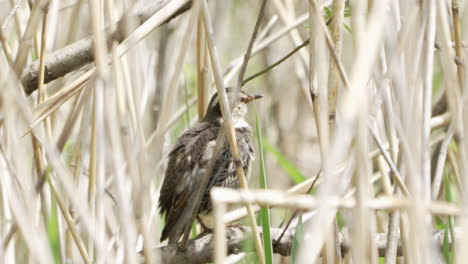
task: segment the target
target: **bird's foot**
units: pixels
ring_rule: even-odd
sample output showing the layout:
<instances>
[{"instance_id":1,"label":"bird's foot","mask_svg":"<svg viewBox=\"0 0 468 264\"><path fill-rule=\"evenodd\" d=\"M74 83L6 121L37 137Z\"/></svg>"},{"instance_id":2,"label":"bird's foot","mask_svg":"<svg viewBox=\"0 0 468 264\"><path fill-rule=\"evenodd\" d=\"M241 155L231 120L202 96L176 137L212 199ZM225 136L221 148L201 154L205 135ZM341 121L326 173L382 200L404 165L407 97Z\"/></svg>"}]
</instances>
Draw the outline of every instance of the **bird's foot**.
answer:
<instances>
[{"instance_id":1,"label":"bird's foot","mask_svg":"<svg viewBox=\"0 0 468 264\"><path fill-rule=\"evenodd\" d=\"M240 224L228 224L227 223L226 228L233 229L237 229L243 231L245 231L244 227Z\"/></svg>"}]
</instances>

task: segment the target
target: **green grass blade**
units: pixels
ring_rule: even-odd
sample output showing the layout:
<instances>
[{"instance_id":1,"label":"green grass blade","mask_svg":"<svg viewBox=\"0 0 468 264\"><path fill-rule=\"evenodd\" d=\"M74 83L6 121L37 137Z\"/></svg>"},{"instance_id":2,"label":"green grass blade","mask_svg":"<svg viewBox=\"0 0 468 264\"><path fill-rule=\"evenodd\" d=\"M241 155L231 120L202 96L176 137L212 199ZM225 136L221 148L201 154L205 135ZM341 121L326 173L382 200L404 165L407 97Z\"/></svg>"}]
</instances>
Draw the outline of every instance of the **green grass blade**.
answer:
<instances>
[{"instance_id":1,"label":"green grass blade","mask_svg":"<svg viewBox=\"0 0 468 264\"><path fill-rule=\"evenodd\" d=\"M450 264L451 263L450 258L450 248L448 236L449 232L448 227L447 226L444 231L444 237L442 247L442 251L444 259L446 264Z\"/></svg>"},{"instance_id":2,"label":"green grass blade","mask_svg":"<svg viewBox=\"0 0 468 264\"><path fill-rule=\"evenodd\" d=\"M443 254L447 264L449 264L453 263L452 259L453 259L451 254L454 252L455 246L454 222L454 220L453 216L448 216L447 218L448 224L446 227L444 236L443 247ZM454 198L453 191L452 189L456 189L455 185L451 183L448 173L447 172L444 178L444 183L445 197L448 202L454 202ZM451 246L448 239L448 233L450 233L451 241Z\"/></svg>"},{"instance_id":3,"label":"green grass blade","mask_svg":"<svg viewBox=\"0 0 468 264\"><path fill-rule=\"evenodd\" d=\"M303 236L303 226L302 215L300 215L298 219L298 223L297 224L295 233L292 247L291 252L291 264L296 264L297 256L300 244L302 242Z\"/></svg>"},{"instance_id":4,"label":"green grass blade","mask_svg":"<svg viewBox=\"0 0 468 264\"><path fill-rule=\"evenodd\" d=\"M263 232L262 233L264 247L265 259L266 264L273 264L273 251L271 238L270 221L270 215L268 207L262 207L260 213L262 228ZM262 139L261 126L260 128L257 112L256 115L256 123L255 121L256 129L256 134L259 146L259 151L258 149L260 164L260 189L267 189L267 182L265 173L264 158Z\"/></svg>"},{"instance_id":5,"label":"green grass blade","mask_svg":"<svg viewBox=\"0 0 468 264\"><path fill-rule=\"evenodd\" d=\"M47 218L47 222L46 224L47 228L47 232L50 245L53 255L55 263L61 263L60 243L59 232L58 220L56 204L56 200L54 195L51 195L51 210L50 214ZM46 171L46 179L49 179L50 170L48 168Z\"/></svg>"},{"instance_id":6,"label":"green grass blade","mask_svg":"<svg viewBox=\"0 0 468 264\"><path fill-rule=\"evenodd\" d=\"M262 143L264 150L272 154L277 160L279 164L286 172L294 183L297 184L306 180L306 177L296 168L294 164L287 159L278 149L271 145L265 140L260 140L258 141Z\"/></svg>"}]
</instances>

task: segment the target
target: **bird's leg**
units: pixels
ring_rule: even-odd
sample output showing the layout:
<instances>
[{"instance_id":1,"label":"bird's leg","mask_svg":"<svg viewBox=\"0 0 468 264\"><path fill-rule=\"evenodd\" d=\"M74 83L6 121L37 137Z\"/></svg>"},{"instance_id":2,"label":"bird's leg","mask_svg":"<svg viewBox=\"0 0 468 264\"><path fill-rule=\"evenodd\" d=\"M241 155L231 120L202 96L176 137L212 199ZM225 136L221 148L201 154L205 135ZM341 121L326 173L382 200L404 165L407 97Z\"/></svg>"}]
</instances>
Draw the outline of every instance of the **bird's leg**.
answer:
<instances>
[{"instance_id":1,"label":"bird's leg","mask_svg":"<svg viewBox=\"0 0 468 264\"><path fill-rule=\"evenodd\" d=\"M197 215L197 219L203 229L203 230L202 234L207 233L213 233L213 229L204 224L200 217L198 216Z\"/></svg>"},{"instance_id":2,"label":"bird's leg","mask_svg":"<svg viewBox=\"0 0 468 264\"><path fill-rule=\"evenodd\" d=\"M229 228L235 228L242 229L242 225L240 224L226 224L226 227Z\"/></svg>"}]
</instances>

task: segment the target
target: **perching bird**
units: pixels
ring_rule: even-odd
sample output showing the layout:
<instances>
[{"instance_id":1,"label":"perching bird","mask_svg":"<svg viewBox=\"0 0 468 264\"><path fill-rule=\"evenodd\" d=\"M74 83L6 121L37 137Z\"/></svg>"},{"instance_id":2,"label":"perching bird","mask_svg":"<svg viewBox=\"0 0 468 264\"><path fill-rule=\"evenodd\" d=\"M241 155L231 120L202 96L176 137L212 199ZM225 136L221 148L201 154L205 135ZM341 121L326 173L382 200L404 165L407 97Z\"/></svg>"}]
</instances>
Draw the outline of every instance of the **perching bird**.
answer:
<instances>
[{"instance_id":1,"label":"perching bird","mask_svg":"<svg viewBox=\"0 0 468 264\"><path fill-rule=\"evenodd\" d=\"M169 154L167 167L163 184L160 192L159 205L161 215L165 214L165 225L162 232L161 241L169 238L169 243L177 243L186 228L191 228L190 217L181 217L191 204L199 187L199 183L204 174L215 148L217 135L223 123L220 104L217 94L214 94L209 103L205 117L201 122L184 132L179 138ZM202 226L210 228L209 217L212 207L210 196L210 190L214 186L233 188L240 188L236 173L236 167L228 144L226 141L216 161L206 189L196 216ZM251 164L255 157L254 151L251 140L251 127L244 119L247 113L247 104L253 100L261 98L261 95L250 95L242 91L239 95L239 102L233 109L232 114L234 127L236 131L238 146L245 174L249 177ZM230 88L226 89L229 98L233 96L233 92ZM174 228L178 225L183 228Z\"/></svg>"}]
</instances>

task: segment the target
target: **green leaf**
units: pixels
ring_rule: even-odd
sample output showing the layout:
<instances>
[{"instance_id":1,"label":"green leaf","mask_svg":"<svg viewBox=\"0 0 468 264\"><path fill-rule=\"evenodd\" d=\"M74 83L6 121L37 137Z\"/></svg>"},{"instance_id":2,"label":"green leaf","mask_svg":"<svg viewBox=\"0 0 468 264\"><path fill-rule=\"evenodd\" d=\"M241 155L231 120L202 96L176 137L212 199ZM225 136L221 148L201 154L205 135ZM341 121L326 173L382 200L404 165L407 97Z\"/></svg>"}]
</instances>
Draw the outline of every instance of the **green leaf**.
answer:
<instances>
[{"instance_id":1,"label":"green leaf","mask_svg":"<svg viewBox=\"0 0 468 264\"><path fill-rule=\"evenodd\" d=\"M197 223L195 220L192 224L191 236L192 238L196 238L198 234L197 229Z\"/></svg>"},{"instance_id":2,"label":"green leaf","mask_svg":"<svg viewBox=\"0 0 468 264\"><path fill-rule=\"evenodd\" d=\"M264 150L272 154L277 160L279 164L286 172L294 183L297 184L306 180L306 177L295 167L293 163L288 160L278 149L271 145L264 139L258 142L262 142Z\"/></svg>"},{"instance_id":3,"label":"green leaf","mask_svg":"<svg viewBox=\"0 0 468 264\"><path fill-rule=\"evenodd\" d=\"M328 20L332 17L333 13L332 15L332 11L330 7L325 7L324 9L325 15L325 19Z\"/></svg>"},{"instance_id":4,"label":"green leaf","mask_svg":"<svg viewBox=\"0 0 468 264\"><path fill-rule=\"evenodd\" d=\"M297 224L295 233L292 247L291 252L291 264L296 264L297 256L300 244L302 242L303 238L303 226L302 215L300 215L298 219L298 223Z\"/></svg>"},{"instance_id":5,"label":"green leaf","mask_svg":"<svg viewBox=\"0 0 468 264\"><path fill-rule=\"evenodd\" d=\"M348 32L349 33L350 33L351 35L352 31L351 27L344 23L343 25L344 27Z\"/></svg>"},{"instance_id":6,"label":"green leaf","mask_svg":"<svg viewBox=\"0 0 468 264\"><path fill-rule=\"evenodd\" d=\"M337 211L336 215L336 219L339 231L341 231L345 224L344 221L342 214L340 211Z\"/></svg>"},{"instance_id":7,"label":"green leaf","mask_svg":"<svg viewBox=\"0 0 468 264\"><path fill-rule=\"evenodd\" d=\"M455 140L452 140L450 144L450 147L454 152L458 152L457 144L456 144Z\"/></svg>"},{"instance_id":8,"label":"green leaf","mask_svg":"<svg viewBox=\"0 0 468 264\"><path fill-rule=\"evenodd\" d=\"M351 17L352 13L352 9L349 3L350 2L346 2L345 8L344 15L345 18L350 17Z\"/></svg>"},{"instance_id":9,"label":"green leaf","mask_svg":"<svg viewBox=\"0 0 468 264\"><path fill-rule=\"evenodd\" d=\"M273 264L273 250L271 237L270 222L270 214L268 206L261 208L260 214L263 233L262 231L263 244L264 246L265 262L267 264ZM262 141L261 126L260 128L258 117L258 115L255 111L256 120L255 125L256 123L256 134L259 146L259 151L258 149L260 164L260 189L267 189L267 183L265 170L264 155Z\"/></svg>"},{"instance_id":10,"label":"green leaf","mask_svg":"<svg viewBox=\"0 0 468 264\"><path fill-rule=\"evenodd\" d=\"M443 221L439 216L435 216L435 224L436 224L435 228L438 230L444 230L446 227L445 223Z\"/></svg>"}]
</instances>

